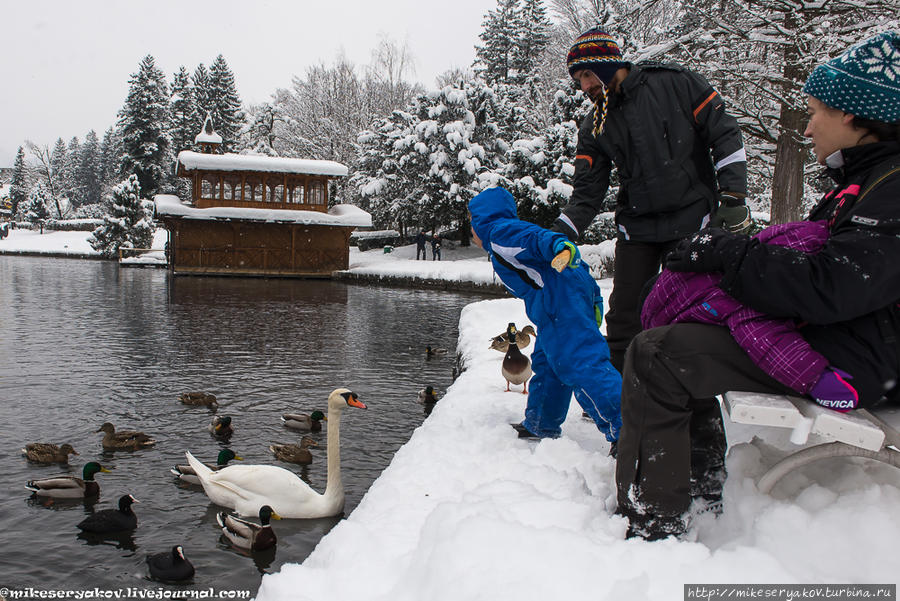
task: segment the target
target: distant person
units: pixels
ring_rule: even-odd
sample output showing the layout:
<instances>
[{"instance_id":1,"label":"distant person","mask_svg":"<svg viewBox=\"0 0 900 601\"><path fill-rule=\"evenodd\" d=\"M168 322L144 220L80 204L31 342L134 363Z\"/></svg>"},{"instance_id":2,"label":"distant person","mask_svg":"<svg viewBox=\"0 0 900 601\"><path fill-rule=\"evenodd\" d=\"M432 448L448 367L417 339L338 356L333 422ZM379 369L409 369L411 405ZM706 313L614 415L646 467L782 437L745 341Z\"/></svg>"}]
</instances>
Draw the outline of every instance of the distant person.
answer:
<instances>
[{"instance_id":1,"label":"distant person","mask_svg":"<svg viewBox=\"0 0 900 601\"><path fill-rule=\"evenodd\" d=\"M883 399L900 400L900 307L900 202L900 34L888 32L870 38L814 69L804 85L809 119L804 135L811 139L813 154L836 184L809 213L808 220L826 222L829 236L820 250L813 254L763 243L757 239L712 227L685 240L666 258L666 269L719 275L719 287L741 303L770 316L794 321L803 340L843 374L837 384L858 394L858 407L867 408ZM616 471L618 513L630 520L626 536L653 540L684 533L697 511L720 511L725 477L726 440L718 395L730 390L783 394L793 391L764 372L737 343L727 328L709 324L678 323L646 330L637 335L627 351L622 392L622 426Z\"/></svg>"},{"instance_id":2,"label":"distant person","mask_svg":"<svg viewBox=\"0 0 900 601\"><path fill-rule=\"evenodd\" d=\"M441 244L442 240L440 235L435 232L431 239L432 256L433 260L441 260Z\"/></svg>"},{"instance_id":3,"label":"distant person","mask_svg":"<svg viewBox=\"0 0 900 601\"><path fill-rule=\"evenodd\" d=\"M416 260L427 260L426 247L426 236L423 231L419 231L419 232L415 238L416 246L417 256Z\"/></svg>"},{"instance_id":4,"label":"distant person","mask_svg":"<svg viewBox=\"0 0 900 601\"><path fill-rule=\"evenodd\" d=\"M613 285L607 317L607 334L613 365L621 372L626 348L640 329L640 298L645 283L659 271L663 257L681 238L691 235L709 223L736 232L745 232L750 226L750 210L745 206L746 184L746 158L740 129L736 119L727 113L721 97L702 76L678 65L644 62L634 64L624 61L616 40L603 29L593 28L576 38L566 58L569 73L594 103L594 110L583 120L578 134L572 197L551 229L563 233L576 242L603 207L614 165L620 183L615 212L617 231Z\"/></svg>"},{"instance_id":5,"label":"distant person","mask_svg":"<svg viewBox=\"0 0 900 601\"><path fill-rule=\"evenodd\" d=\"M523 422L512 425L521 438L558 438L573 395L609 442L616 443L621 422L620 411L621 377L609 361L609 349L599 329L603 306L601 292L587 265L581 262L578 248L563 235L517 219L515 200L507 190L498 187L484 190L469 202L474 242L488 252L494 270L511 293L524 301L526 314L539 331L531 357L533 374Z\"/></svg>"},{"instance_id":6,"label":"distant person","mask_svg":"<svg viewBox=\"0 0 900 601\"><path fill-rule=\"evenodd\" d=\"M0 239L3 239L7 237L9 233L9 224L4 222L5 223L0 223Z\"/></svg>"}]
</instances>

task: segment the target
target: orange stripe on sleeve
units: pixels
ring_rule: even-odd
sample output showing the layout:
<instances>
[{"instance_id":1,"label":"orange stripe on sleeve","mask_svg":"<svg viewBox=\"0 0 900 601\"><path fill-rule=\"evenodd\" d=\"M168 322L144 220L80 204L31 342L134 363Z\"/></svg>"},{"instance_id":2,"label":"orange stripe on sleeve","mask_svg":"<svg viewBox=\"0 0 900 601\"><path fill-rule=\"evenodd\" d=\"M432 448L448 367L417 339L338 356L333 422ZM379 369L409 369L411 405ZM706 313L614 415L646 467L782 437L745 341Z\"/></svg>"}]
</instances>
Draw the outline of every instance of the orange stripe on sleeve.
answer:
<instances>
[{"instance_id":1,"label":"orange stripe on sleeve","mask_svg":"<svg viewBox=\"0 0 900 601\"><path fill-rule=\"evenodd\" d=\"M590 167L592 167L593 160L591 156L582 154L577 154L575 158L576 161L580 159L583 159L588 161Z\"/></svg>"},{"instance_id":2,"label":"orange stripe on sleeve","mask_svg":"<svg viewBox=\"0 0 900 601\"><path fill-rule=\"evenodd\" d=\"M717 95L717 91L713 91L711 95L708 97L692 112L696 122L698 113Z\"/></svg>"}]
</instances>

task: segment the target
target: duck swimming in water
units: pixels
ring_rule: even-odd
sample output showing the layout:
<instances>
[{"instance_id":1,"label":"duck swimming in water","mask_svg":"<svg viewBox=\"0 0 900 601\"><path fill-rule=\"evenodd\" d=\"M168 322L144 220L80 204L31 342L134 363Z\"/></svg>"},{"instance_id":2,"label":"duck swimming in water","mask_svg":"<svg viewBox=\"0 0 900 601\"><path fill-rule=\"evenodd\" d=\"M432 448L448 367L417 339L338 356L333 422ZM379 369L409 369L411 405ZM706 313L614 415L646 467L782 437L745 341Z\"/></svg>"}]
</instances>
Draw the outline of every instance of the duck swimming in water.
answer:
<instances>
[{"instance_id":1,"label":"duck swimming in water","mask_svg":"<svg viewBox=\"0 0 900 601\"><path fill-rule=\"evenodd\" d=\"M47 443L29 443L22 449L22 453L26 456L29 461L41 463L59 463L68 464L68 457L70 454L79 455L70 444L63 444L59 446Z\"/></svg>"},{"instance_id":2,"label":"duck swimming in water","mask_svg":"<svg viewBox=\"0 0 900 601\"><path fill-rule=\"evenodd\" d=\"M138 502L132 495L123 495L118 502L118 509L107 509L95 512L77 524L78 528L85 532L98 533L107 533L134 530L137 526L137 517L132 508L132 504Z\"/></svg>"},{"instance_id":3,"label":"duck swimming in water","mask_svg":"<svg viewBox=\"0 0 900 601\"><path fill-rule=\"evenodd\" d=\"M64 475L48 478L28 481L25 485L25 489L33 491L34 495L57 498L88 498L98 496L100 491L99 485L94 479L95 474L102 472L109 473L110 471L96 462L89 462L83 468L82 479L69 475Z\"/></svg>"}]
</instances>

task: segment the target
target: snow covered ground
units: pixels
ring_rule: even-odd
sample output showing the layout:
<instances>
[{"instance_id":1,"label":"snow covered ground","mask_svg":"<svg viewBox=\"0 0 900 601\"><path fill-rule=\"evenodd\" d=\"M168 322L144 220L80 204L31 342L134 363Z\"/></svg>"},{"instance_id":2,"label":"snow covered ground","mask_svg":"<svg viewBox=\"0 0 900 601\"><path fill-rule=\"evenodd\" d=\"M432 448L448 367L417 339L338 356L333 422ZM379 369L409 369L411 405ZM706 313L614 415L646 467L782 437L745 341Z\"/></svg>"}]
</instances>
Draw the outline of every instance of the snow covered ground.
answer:
<instances>
[{"instance_id":1,"label":"snow covered ground","mask_svg":"<svg viewBox=\"0 0 900 601\"><path fill-rule=\"evenodd\" d=\"M718 520L706 515L698 521L688 541L624 541L625 521L615 516L614 462L607 456L608 444L573 403L560 440L520 441L508 424L521 420L526 395L507 391L500 370L501 354L488 349L488 338L503 331L509 321L526 324L522 302L508 298L474 302L461 312L458 348L468 367L369 490L355 511L327 534L303 564L285 565L279 573L262 577L259 600L373 601L546 600L682 600L685 584L899 584L896 541L900 540L900 470L859 458L826 460L785 476L770 495L759 494L753 482L792 447L785 431L728 424L729 452L724 514ZM386 255L383 251L351 252L351 271L492 281L490 265L479 249L444 249L442 262L415 261L415 247L408 245ZM48 247L48 234L39 245L30 234L13 231L0 248ZM53 239L77 247L72 232ZM608 255L610 248L592 247L585 254ZM378 410L378 399L364 398L371 410ZM600 280L606 296L611 282Z\"/></svg>"}]
</instances>

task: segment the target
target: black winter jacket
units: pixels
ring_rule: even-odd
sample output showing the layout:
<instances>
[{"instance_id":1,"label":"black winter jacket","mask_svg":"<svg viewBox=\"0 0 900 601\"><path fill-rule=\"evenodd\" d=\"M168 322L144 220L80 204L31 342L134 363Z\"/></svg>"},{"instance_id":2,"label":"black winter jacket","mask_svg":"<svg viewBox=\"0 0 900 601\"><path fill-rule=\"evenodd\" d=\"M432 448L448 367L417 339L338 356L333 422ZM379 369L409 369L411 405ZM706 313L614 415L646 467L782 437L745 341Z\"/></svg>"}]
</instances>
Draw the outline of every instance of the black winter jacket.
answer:
<instances>
[{"instance_id":1,"label":"black winter jacket","mask_svg":"<svg viewBox=\"0 0 900 601\"><path fill-rule=\"evenodd\" d=\"M677 239L699 230L705 218L716 208L720 192L727 191L736 195L736 204L742 204L746 193L746 161L738 122L724 110L724 104L718 94L702 76L676 65L652 63L633 64L618 91L610 94L604 131L598 138L593 135L594 113L589 114L580 127L576 154L573 195L553 229L577 240L600 210L609 186L612 165L616 167L620 185L616 210L616 222L621 236L631 240L650 242L664 242Z\"/></svg>"},{"instance_id":2,"label":"black winter jacket","mask_svg":"<svg viewBox=\"0 0 900 601\"><path fill-rule=\"evenodd\" d=\"M727 266L720 285L726 292L755 309L774 316L793 318L802 324L799 331L812 347L824 355L832 365L849 373L860 396L860 406L871 405L894 388L898 378L897 344L886 337L900 334L888 320L900 301L900 172L885 177L873 188L875 176L884 174L890 165L900 166L900 142L880 142L843 150L844 167L829 172L838 185L823 198L808 216L809 220L827 220L830 225L829 239L821 251L813 255L737 237L729 244L744 248L733 255L734 247L724 253L737 258Z\"/></svg>"}]
</instances>

